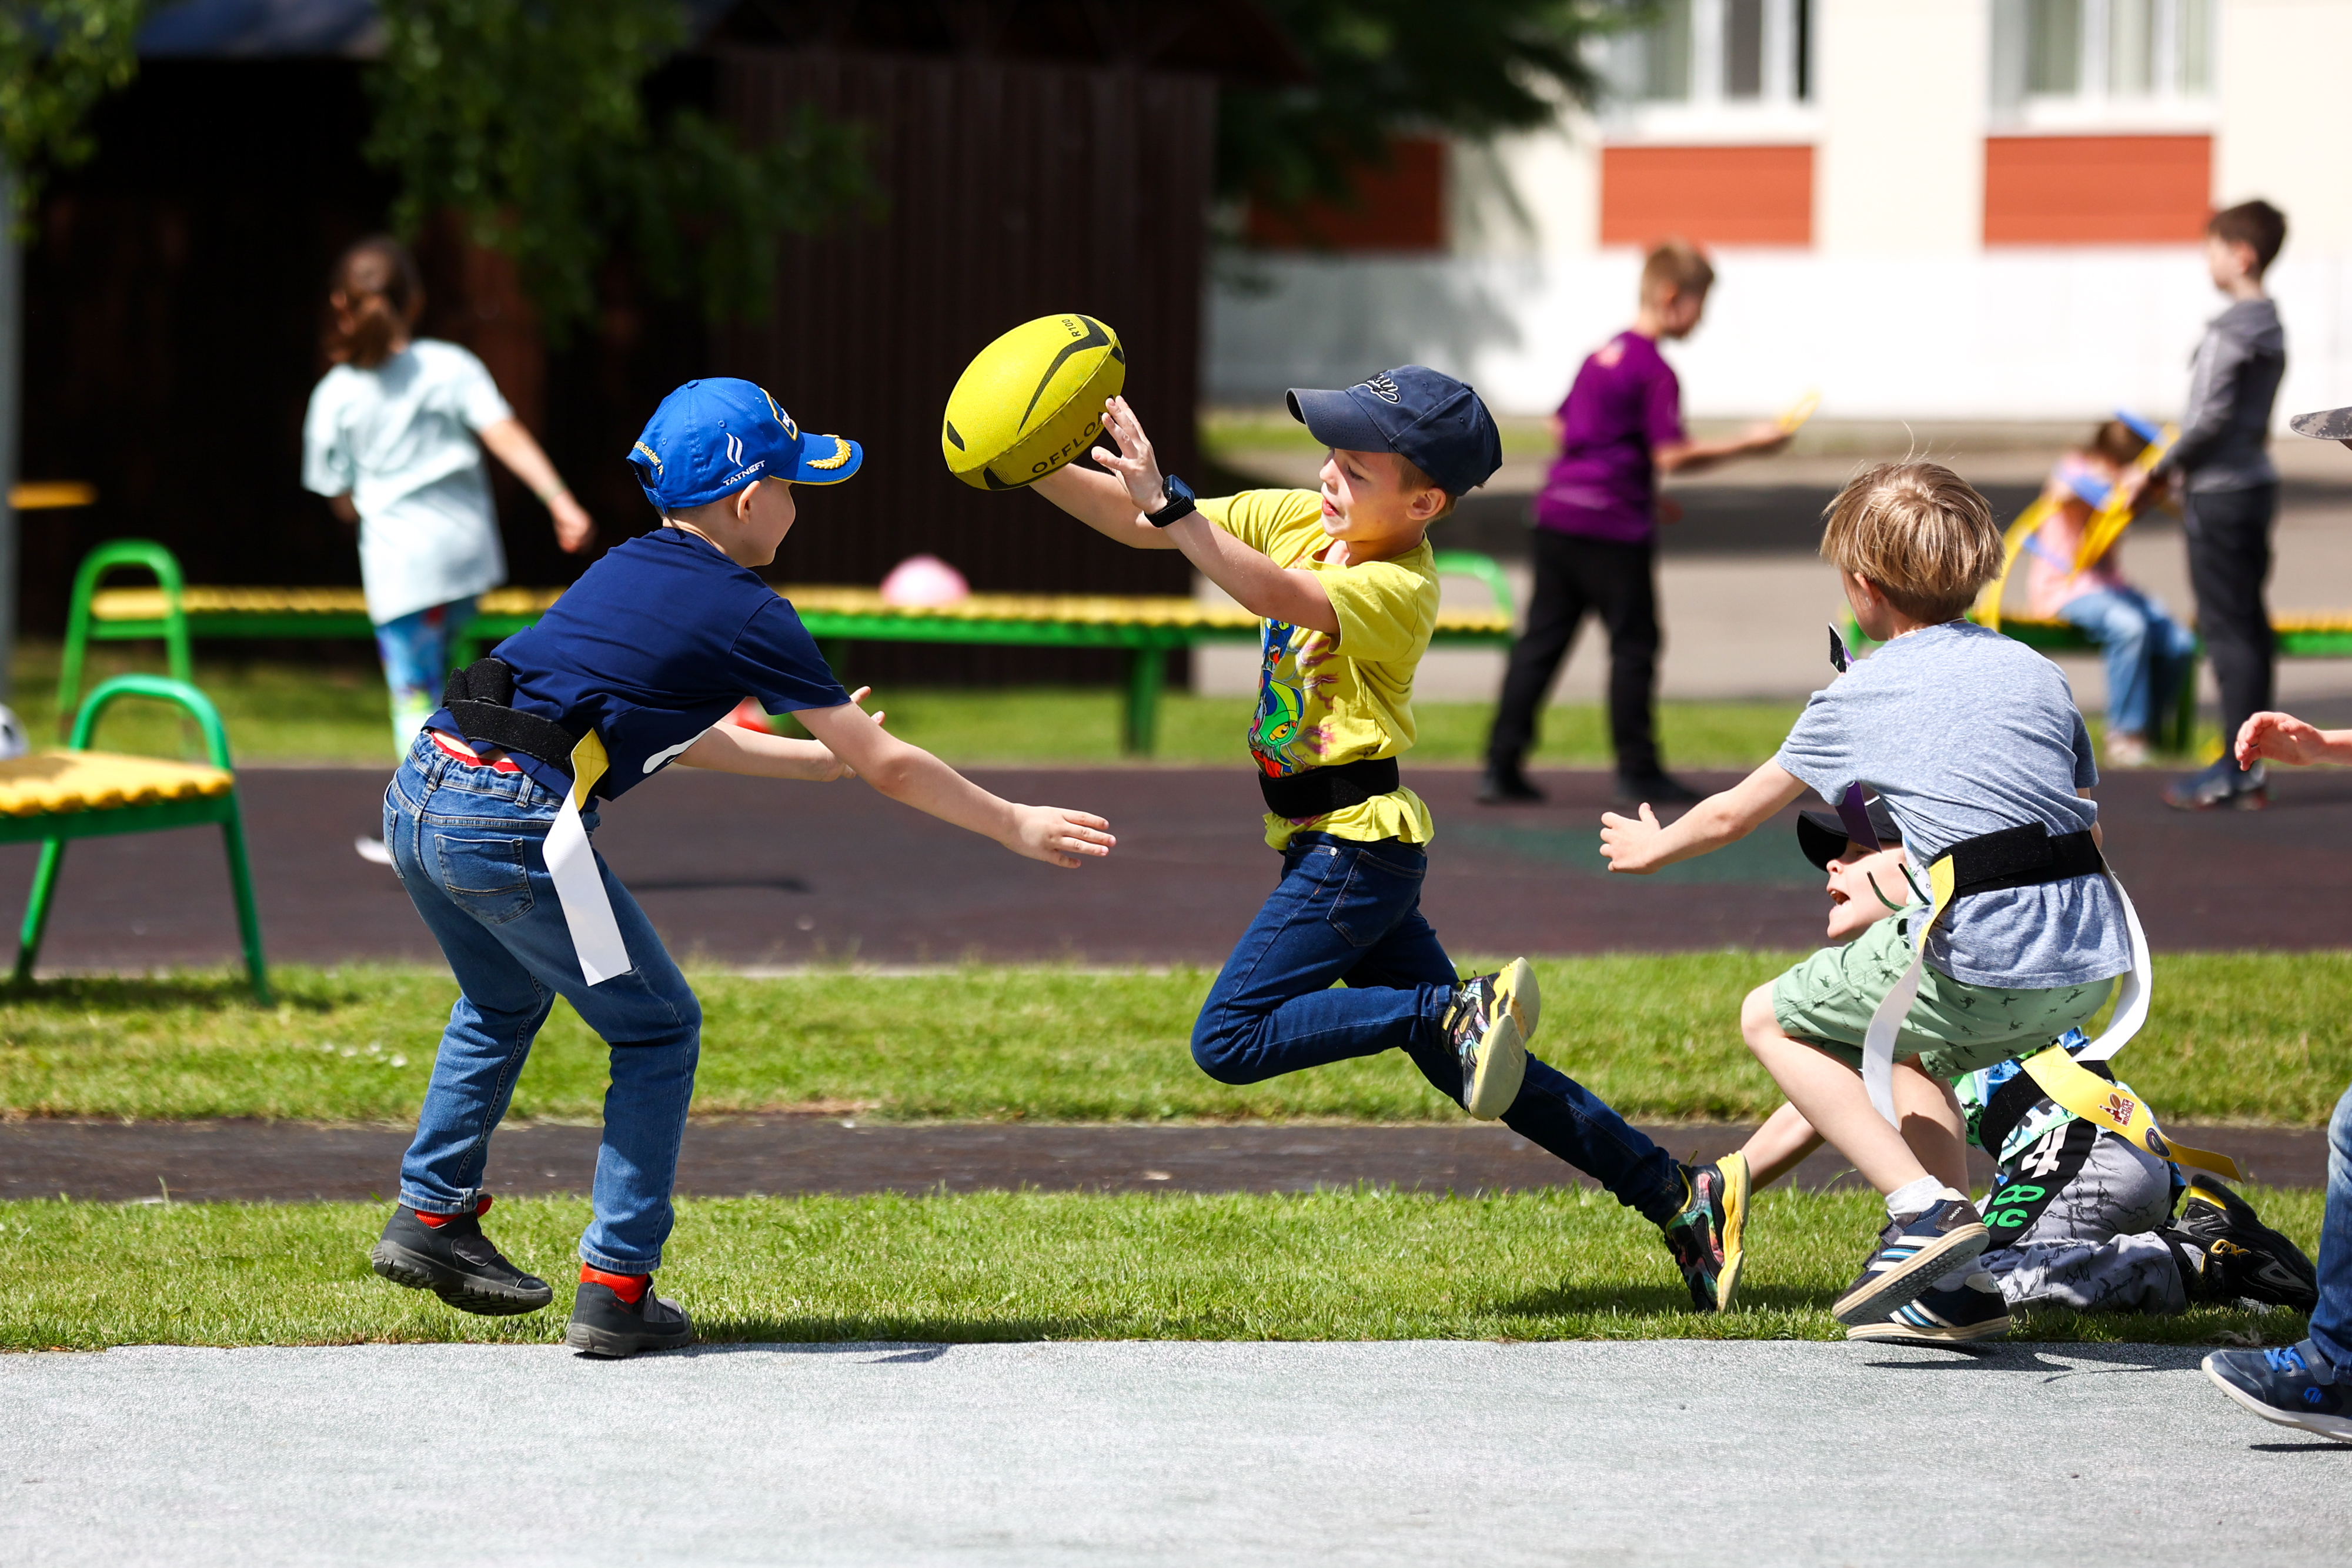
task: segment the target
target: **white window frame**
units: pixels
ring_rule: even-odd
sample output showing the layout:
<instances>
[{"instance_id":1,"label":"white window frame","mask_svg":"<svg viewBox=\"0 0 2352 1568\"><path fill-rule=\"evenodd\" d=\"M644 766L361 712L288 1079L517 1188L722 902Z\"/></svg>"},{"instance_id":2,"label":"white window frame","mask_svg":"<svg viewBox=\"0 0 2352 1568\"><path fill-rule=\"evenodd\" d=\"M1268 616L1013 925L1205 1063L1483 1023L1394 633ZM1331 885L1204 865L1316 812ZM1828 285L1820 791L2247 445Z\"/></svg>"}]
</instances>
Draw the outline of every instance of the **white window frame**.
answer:
<instances>
[{"instance_id":1,"label":"white window frame","mask_svg":"<svg viewBox=\"0 0 2352 1568\"><path fill-rule=\"evenodd\" d=\"M1691 97L1676 102L1639 99L1631 78L1640 57L1615 40L1602 44L1595 60L1613 88L1597 116L1604 142L1611 145L1702 145L1812 143L1819 140L1822 123L1818 103L1818 66L1805 73L1815 89L1811 101L1796 99L1796 0L1763 0L1760 95L1750 100L1725 97L1727 0L1692 0ZM1817 63L1822 0L1813 0L1813 34L1808 42ZM1622 41L1639 47L1638 34Z\"/></svg>"},{"instance_id":2,"label":"white window frame","mask_svg":"<svg viewBox=\"0 0 2352 1568\"><path fill-rule=\"evenodd\" d=\"M2073 95L2030 93L2024 88L2029 76L2026 0L1994 0L1992 100L1989 129L1995 134L2209 133L2219 126L2219 103L2212 81L2220 76L2220 4L2211 6L2212 38L2209 40L2209 86L2202 93L2183 93L2178 89L2180 0L2156 0L2153 74L2160 85L2150 94L2117 95L2111 88L2112 0L2080 0L2082 30L2078 45L2079 87Z\"/></svg>"}]
</instances>

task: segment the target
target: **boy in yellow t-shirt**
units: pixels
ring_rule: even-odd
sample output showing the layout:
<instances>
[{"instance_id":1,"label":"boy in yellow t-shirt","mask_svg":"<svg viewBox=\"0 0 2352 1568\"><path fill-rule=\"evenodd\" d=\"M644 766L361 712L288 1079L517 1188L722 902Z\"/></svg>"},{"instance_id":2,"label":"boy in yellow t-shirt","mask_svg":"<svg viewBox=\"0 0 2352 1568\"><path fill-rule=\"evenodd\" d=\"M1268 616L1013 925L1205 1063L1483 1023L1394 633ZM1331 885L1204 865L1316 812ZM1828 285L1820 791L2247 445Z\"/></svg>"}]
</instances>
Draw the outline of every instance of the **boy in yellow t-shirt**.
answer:
<instances>
[{"instance_id":1,"label":"boy in yellow t-shirt","mask_svg":"<svg viewBox=\"0 0 2352 1568\"><path fill-rule=\"evenodd\" d=\"M1462 981L1417 904L1433 826L1426 805L1402 783L1396 758L1415 741L1411 688L1438 612L1439 584L1426 528L1500 465L1499 435L1472 388L1423 366L1403 366L1342 391L1293 390L1289 410L1330 448L1318 491L1268 490L1201 500L1179 478L1161 475L1144 431L1123 398L1108 401L1103 425L1120 450L1093 453L1107 473L1068 465L1034 483L1037 492L1099 532L1134 548L1175 549L1264 622L1259 696L1247 737L1266 805L1265 841L1283 854L1282 879L1220 974L1193 1030L1194 1060L1220 1082L1245 1083L1325 1063L1402 1048L1433 1084L1478 1118L1503 1122L1580 1169L1660 1226L1699 1310L1716 1310L1728 1216L1743 1212L1745 1193L1727 1193L1727 1167L1683 1167L1588 1091L1526 1052L1540 1010L1534 974L1523 958L1499 972Z\"/></svg>"}]
</instances>

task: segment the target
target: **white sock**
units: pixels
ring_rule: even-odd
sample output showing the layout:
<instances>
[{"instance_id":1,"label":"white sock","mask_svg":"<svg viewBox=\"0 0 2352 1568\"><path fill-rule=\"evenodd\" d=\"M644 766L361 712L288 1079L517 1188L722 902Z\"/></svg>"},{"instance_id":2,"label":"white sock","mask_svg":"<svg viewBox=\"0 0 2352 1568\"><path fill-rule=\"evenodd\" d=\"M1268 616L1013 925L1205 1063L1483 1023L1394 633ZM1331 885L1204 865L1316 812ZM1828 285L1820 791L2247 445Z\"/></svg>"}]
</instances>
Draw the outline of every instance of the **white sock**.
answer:
<instances>
[{"instance_id":1,"label":"white sock","mask_svg":"<svg viewBox=\"0 0 2352 1568\"><path fill-rule=\"evenodd\" d=\"M1973 1276L1976 1268L1972 1262L1968 1266L1941 1277L1935 1281L1934 1288L1939 1291L1948 1291L1961 1289Z\"/></svg>"},{"instance_id":2,"label":"white sock","mask_svg":"<svg viewBox=\"0 0 2352 1568\"><path fill-rule=\"evenodd\" d=\"M1919 1213L1927 1208L1948 1191L1943 1184L1929 1175L1904 1186L1886 1195L1885 1205L1890 1217Z\"/></svg>"}]
</instances>

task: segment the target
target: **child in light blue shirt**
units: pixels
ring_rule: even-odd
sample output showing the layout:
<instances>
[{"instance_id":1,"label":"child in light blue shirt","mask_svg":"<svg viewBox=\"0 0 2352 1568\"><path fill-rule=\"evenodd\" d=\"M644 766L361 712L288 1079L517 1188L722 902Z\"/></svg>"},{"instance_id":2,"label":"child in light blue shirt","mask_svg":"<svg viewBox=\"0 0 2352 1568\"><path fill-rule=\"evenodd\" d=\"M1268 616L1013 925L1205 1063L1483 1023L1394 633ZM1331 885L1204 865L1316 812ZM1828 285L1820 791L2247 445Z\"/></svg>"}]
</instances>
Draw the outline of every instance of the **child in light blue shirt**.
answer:
<instances>
[{"instance_id":1,"label":"child in light blue shirt","mask_svg":"<svg viewBox=\"0 0 2352 1568\"><path fill-rule=\"evenodd\" d=\"M334 364L314 390L306 416L303 484L331 498L339 517L358 523L363 587L388 684L395 752L404 752L439 699L456 637L474 616L477 595L505 580L506 567L481 451L486 445L549 507L562 549L581 551L593 539L593 525L475 355L458 345L412 336L424 297L414 260L395 241L363 240L342 257L333 275L328 352Z\"/></svg>"}]
</instances>

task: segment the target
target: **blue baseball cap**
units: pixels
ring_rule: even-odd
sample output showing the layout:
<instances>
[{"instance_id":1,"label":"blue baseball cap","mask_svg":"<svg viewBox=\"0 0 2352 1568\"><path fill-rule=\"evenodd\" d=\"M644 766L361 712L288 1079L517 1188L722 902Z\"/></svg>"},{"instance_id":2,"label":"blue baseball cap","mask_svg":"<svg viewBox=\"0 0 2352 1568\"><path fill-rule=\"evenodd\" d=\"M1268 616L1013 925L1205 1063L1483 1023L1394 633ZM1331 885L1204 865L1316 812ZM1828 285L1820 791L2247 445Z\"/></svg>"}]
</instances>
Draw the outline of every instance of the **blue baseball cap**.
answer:
<instances>
[{"instance_id":1,"label":"blue baseball cap","mask_svg":"<svg viewBox=\"0 0 2352 1568\"><path fill-rule=\"evenodd\" d=\"M1451 496L1459 497L1488 480L1502 462L1498 430L1480 398L1468 384L1424 366L1405 364L1339 391L1290 389L1286 399L1290 413L1327 445L1346 450L1394 452L1414 465Z\"/></svg>"},{"instance_id":2,"label":"blue baseball cap","mask_svg":"<svg viewBox=\"0 0 2352 1568\"><path fill-rule=\"evenodd\" d=\"M856 475L862 464L862 448L847 438L803 432L789 414L757 383L736 378L712 378L688 382L665 397L627 455L650 502L664 511L693 507L727 496L759 479L776 478L808 484L835 484Z\"/></svg>"}]
</instances>

